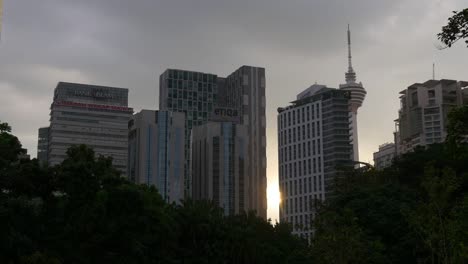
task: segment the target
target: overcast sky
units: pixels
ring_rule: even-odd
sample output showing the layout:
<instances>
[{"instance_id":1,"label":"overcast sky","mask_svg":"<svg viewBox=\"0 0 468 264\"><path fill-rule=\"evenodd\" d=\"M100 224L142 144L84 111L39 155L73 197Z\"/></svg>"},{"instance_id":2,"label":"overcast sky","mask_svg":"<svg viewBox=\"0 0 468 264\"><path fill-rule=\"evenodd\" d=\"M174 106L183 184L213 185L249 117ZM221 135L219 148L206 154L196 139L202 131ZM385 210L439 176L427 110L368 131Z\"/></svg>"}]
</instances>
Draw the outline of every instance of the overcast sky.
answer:
<instances>
[{"instance_id":1,"label":"overcast sky","mask_svg":"<svg viewBox=\"0 0 468 264\"><path fill-rule=\"evenodd\" d=\"M358 113L360 158L369 163L378 145L393 140L394 121L399 105L397 93L414 82L423 82L432 77L432 63L436 62L436 78L468 80L468 50L461 42L450 49L438 50L437 34L453 11L468 7L467 0L340 0L166 0L5 0L4 4L3 23L0 45L0 120L11 124L15 133L32 156L36 156L37 128L48 125L49 109L54 89L58 81L79 82L129 88L129 104L136 109L158 109L158 77L167 67L214 73L220 76L226 76L242 65L260 66L266 68L268 170L269 188L277 189L277 164L276 107L287 105L301 91L316 82L333 88L344 82L344 73L347 69L346 27L351 24L353 48L353 65L359 79L367 90L367 98ZM270 218L277 219L276 205L268 210Z\"/></svg>"}]
</instances>

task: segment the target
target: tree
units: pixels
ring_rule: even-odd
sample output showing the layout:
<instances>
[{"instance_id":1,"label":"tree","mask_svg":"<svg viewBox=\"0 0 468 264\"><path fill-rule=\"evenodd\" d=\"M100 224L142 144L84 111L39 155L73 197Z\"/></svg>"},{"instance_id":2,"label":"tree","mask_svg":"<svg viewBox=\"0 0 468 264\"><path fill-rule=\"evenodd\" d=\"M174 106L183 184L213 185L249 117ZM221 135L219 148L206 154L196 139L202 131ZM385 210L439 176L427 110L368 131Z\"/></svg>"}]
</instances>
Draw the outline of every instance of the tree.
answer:
<instances>
[{"instance_id":1,"label":"tree","mask_svg":"<svg viewBox=\"0 0 468 264\"><path fill-rule=\"evenodd\" d=\"M465 42L468 48L468 7L460 12L454 11L454 15L448 19L448 24L442 27L442 32L437 35L439 40L440 40L448 47L450 47L460 39L466 39Z\"/></svg>"}]
</instances>

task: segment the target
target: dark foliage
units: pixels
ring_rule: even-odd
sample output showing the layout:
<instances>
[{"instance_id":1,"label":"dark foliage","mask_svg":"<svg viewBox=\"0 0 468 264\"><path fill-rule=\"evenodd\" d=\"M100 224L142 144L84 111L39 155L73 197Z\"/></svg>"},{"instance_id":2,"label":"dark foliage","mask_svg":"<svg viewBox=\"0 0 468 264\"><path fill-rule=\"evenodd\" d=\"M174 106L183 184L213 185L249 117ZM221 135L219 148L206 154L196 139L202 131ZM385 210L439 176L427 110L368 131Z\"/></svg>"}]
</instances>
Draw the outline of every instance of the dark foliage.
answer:
<instances>
[{"instance_id":1,"label":"dark foliage","mask_svg":"<svg viewBox=\"0 0 468 264\"><path fill-rule=\"evenodd\" d=\"M36 160L18 160L18 155L22 153L21 144L11 133L7 124L1 124L5 127L0 136L0 180L0 263L184 263L303 263L309 260L307 242L292 235L290 227L284 224L274 225L252 214L225 217L221 209L208 202L183 201L182 205L166 204L154 187L135 185L122 178L112 166L112 160L104 157L95 157L93 150L85 146L72 147L68 151L68 157L62 164L52 168L40 166Z\"/></svg>"},{"instance_id":2,"label":"dark foliage","mask_svg":"<svg viewBox=\"0 0 468 264\"><path fill-rule=\"evenodd\" d=\"M465 42L468 48L468 7L460 12L454 11L454 15L448 19L448 24L442 27L442 32L437 35L440 40L448 47L450 47L460 39L466 39Z\"/></svg>"}]
</instances>

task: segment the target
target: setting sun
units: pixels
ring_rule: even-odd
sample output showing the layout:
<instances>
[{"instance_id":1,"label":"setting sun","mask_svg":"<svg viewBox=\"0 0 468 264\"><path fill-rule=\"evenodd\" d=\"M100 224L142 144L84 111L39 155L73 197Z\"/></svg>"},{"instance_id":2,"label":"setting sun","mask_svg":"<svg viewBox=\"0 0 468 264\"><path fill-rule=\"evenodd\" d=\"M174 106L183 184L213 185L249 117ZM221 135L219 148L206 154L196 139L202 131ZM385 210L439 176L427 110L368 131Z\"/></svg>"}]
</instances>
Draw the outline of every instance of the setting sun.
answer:
<instances>
[{"instance_id":1,"label":"setting sun","mask_svg":"<svg viewBox=\"0 0 468 264\"><path fill-rule=\"evenodd\" d=\"M267 196L269 216L270 218L273 214L275 218L277 217L279 218L278 214L279 206L281 202L281 195L280 193L278 184L268 184L267 191ZM273 219L271 220L275 220L277 219Z\"/></svg>"}]
</instances>

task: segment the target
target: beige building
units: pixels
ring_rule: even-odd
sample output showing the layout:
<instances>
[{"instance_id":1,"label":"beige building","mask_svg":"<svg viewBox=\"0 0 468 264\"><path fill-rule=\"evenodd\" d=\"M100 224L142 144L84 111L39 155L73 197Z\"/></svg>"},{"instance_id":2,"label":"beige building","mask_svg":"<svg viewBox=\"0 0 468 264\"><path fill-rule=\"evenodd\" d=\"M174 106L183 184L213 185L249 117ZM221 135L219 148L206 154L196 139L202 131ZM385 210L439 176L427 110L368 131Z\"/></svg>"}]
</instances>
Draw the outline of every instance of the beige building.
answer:
<instances>
[{"instance_id":1,"label":"beige building","mask_svg":"<svg viewBox=\"0 0 468 264\"><path fill-rule=\"evenodd\" d=\"M197 200L210 200L222 208L223 208L225 215L229 215L238 214L244 211L256 210L250 203L252 193L248 171L250 160L248 153L248 146L247 127L242 125L231 122L209 122L203 125L195 127L192 134L192 162L193 198Z\"/></svg>"},{"instance_id":2,"label":"beige building","mask_svg":"<svg viewBox=\"0 0 468 264\"><path fill-rule=\"evenodd\" d=\"M394 143L386 143L379 146L379 150L378 151L373 153L374 165L375 168L380 170L385 168L391 166L393 160L396 155L396 147Z\"/></svg>"},{"instance_id":3,"label":"beige building","mask_svg":"<svg viewBox=\"0 0 468 264\"><path fill-rule=\"evenodd\" d=\"M399 116L396 121L397 127L397 137L396 142L400 142L397 147L399 155L413 150L416 146L425 146L429 144L444 142L447 135L447 115L453 108L462 106L468 103L468 82L443 79L441 80L430 80L423 83L416 83L410 86L406 89L400 92L400 105Z\"/></svg>"}]
</instances>

